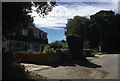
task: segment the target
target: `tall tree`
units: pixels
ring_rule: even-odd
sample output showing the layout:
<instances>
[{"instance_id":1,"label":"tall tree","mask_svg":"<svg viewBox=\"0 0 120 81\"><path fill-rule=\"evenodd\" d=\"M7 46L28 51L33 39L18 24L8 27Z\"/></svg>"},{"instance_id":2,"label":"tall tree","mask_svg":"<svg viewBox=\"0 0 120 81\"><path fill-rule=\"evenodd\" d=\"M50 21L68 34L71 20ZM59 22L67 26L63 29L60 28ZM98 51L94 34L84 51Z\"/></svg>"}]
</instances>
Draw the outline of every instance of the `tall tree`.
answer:
<instances>
[{"instance_id":1,"label":"tall tree","mask_svg":"<svg viewBox=\"0 0 120 81\"><path fill-rule=\"evenodd\" d=\"M86 41L89 41L92 48L98 48L98 46L101 46L102 47L102 51L109 52L119 53L120 47L119 49L120 44L119 39L120 41L120 26L119 28L120 24L120 15L118 14L116 14L112 11L108 11L102 10L100 11L95 14L90 16L90 19L88 19L84 17L76 16L72 19L69 19L67 24L66 27L67 27L66 36L74 36L79 37L79 39L81 38L81 43ZM70 50L72 50L76 48L72 46L76 45L76 46L78 45L80 41L80 39L79 41L79 42L75 42L77 38L71 38L71 40L69 39L70 41L67 40ZM74 42L71 41L74 39Z\"/></svg>"},{"instance_id":2,"label":"tall tree","mask_svg":"<svg viewBox=\"0 0 120 81\"><path fill-rule=\"evenodd\" d=\"M67 25L66 24L67 29L66 27L67 31L66 30L67 41L68 45L73 58L76 58L74 59L79 58L82 60L85 60L85 57L82 52L83 48L83 42L87 41L86 40L86 34L85 36L86 32L86 27L89 20L90 19L88 19L85 17L75 16L73 19L69 19Z\"/></svg>"},{"instance_id":3,"label":"tall tree","mask_svg":"<svg viewBox=\"0 0 120 81\"><path fill-rule=\"evenodd\" d=\"M114 13L113 11L106 11L102 10L95 14L90 16L91 20L91 23L89 27L91 36L90 36L89 40L90 38L92 47L97 47L97 45L101 44L102 46L102 50L105 51L113 51L118 50L118 45L116 45L120 43L118 42L120 35L119 37L119 32L120 30L118 21L120 21L119 15Z\"/></svg>"}]
</instances>

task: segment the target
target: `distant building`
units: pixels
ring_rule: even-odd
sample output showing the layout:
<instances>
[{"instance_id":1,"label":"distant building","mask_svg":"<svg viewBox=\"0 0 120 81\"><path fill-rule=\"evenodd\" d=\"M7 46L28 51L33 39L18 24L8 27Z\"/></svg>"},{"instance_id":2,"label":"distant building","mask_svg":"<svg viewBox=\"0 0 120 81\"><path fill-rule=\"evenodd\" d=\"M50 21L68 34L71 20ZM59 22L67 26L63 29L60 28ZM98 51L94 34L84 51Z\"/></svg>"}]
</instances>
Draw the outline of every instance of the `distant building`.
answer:
<instances>
[{"instance_id":1,"label":"distant building","mask_svg":"<svg viewBox=\"0 0 120 81\"><path fill-rule=\"evenodd\" d=\"M42 52L42 49L43 51L45 45L48 44L47 33L37 28L32 24L29 24L28 27L22 27L22 29L17 33L18 34L14 36L10 36L8 37L3 39L2 42L2 47L6 52L11 51L28 51L32 50L30 51Z\"/></svg>"}]
</instances>

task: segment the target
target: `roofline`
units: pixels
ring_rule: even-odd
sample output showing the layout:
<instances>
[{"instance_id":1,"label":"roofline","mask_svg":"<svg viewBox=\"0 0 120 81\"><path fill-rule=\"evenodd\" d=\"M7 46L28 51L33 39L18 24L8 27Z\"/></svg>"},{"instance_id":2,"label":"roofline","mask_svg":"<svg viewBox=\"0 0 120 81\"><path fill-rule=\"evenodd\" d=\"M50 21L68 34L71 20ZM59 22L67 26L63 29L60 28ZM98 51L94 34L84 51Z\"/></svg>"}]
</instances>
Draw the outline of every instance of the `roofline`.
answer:
<instances>
[{"instance_id":1,"label":"roofline","mask_svg":"<svg viewBox=\"0 0 120 81\"><path fill-rule=\"evenodd\" d=\"M29 28L30 25L35 26L33 27L40 31L46 33L47 34L49 33L45 32L42 30L36 27L34 23L32 23L28 25Z\"/></svg>"},{"instance_id":2,"label":"roofline","mask_svg":"<svg viewBox=\"0 0 120 81\"><path fill-rule=\"evenodd\" d=\"M47 34L49 33L45 32L44 31L40 29L35 26L35 28L42 32L46 33Z\"/></svg>"}]
</instances>

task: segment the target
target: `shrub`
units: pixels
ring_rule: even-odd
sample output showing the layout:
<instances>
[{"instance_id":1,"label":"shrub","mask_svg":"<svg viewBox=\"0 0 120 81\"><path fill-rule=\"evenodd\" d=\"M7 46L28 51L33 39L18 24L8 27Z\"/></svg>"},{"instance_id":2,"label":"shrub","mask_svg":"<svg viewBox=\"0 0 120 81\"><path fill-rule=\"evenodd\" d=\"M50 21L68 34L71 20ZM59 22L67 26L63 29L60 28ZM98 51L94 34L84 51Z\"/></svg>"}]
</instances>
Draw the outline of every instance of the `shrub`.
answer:
<instances>
[{"instance_id":1,"label":"shrub","mask_svg":"<svg viewBox=\"0 0 120 81\"><path fill-rule=\"evenodd\" d=\"M64 54L70 54L69 49L61 49L63 55Z\"/></svg>"},{"instance_id":2,"label":"shrub","mask_svg":"<svg viewBox=\"0 0 120 81\"><path fill-rule=\"evenodd\" d=\"M66 42L64 41L56 41L54 42L53 42L49 44L50 48L54 48L55 50L58 49L68 49L68 46Z\"/></svg>"},{"instance_id":3,"label":"shrub","mask_svg":"<svg viewBox=\"0 0 120 81\"><path fill-rule=\"evenodd\" d=\"M68 44L66 43L64 43L62 47L62 49L68 49Z\"/></svg>"},{"instance_id":4,"label":"shrub","mask_svg":"<svg viewBox=\"0 0 120 81\"><path fill-rule=\"evenodd\" d=\"M29 77L26 71L25 72L25 67L15 62L15 59L11 58L13 57L13 54L8 54L6 57L3 53L3 55L2 58L3 56L2 63L2 78L3 80L14 79L28 79Z\"/></svg>"},{"instance_id":5,"label":"shrub","mask_svg":"<svg viewBox=\"0 0 120 81\"><path fill-rule=\"evenodd\" d=\"M50 48L54 48L56 50L57 49L61 49L63 45L64 44L60 41L56 41L54 42L53 42L49 44Z\"/></svg>"},{"instance_id":6,"label":"shrub","mask_svg":"<svg viewBox=\"0 0 120 81\"><path fill-rule=\"evenodd\" d=\"M70 55L69 49L61 49L63 58L63 60L69 60L71 57L71 53Z\"/></svg>"},{"instance_id":7,"label":"shrub","mask_svg":"<svg viewBox=\"0 0 120 81\"><path fill-rule=\"evenodd\" d=\"M83 48L83 41L81 37L73 35L69 35L68 37L67 35L67 41L69 48L71 54L73 59L79 59L77 58L85 59L85 57L82 52Z\"/></svg>"},{"instance_id":8,"label":"shrub","mask_svg":"<svg viewBox=\"0 0 120 81\"><path fill-rule=\"evenodd\" d=\"M36 52L32 50L27 50L29 51L17 51L13 53L16 54L41 54L41 52L40 51Z\"/></svg>"},{"instance_id":9,"label":"shrub","mask_svg":"<svg viewBox=\"0 0 120 81\"><path fill-rule=\"evenodd\" d=\"M53 55L56 51L52 48L51 49L49 45L46 45L42 53L43 54L52 54L53 52Z\"/></svg>"}]
</instances>

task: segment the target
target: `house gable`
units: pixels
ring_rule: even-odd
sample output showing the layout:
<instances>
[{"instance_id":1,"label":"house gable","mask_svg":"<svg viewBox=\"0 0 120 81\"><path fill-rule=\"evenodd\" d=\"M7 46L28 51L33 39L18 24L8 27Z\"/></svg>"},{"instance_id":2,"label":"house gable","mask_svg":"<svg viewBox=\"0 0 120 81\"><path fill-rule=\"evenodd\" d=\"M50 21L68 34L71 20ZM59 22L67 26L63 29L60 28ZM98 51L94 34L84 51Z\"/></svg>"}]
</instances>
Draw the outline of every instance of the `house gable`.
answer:
<instances>
[{"instance_id":1,"label":"house gable","mask_svg":"<svg viewBox=\"0 0 120 81\"><path fill-rule=\"evenodd\" d=\"M48 45L47 33L37 28L33 25L30 25L30 26L23 28L22 27L20 31L17 35L13 36L8 36L6 39L6 40L8 43L6 44L9 44L8 49L11 50L15 50L13 51L19 50L26 51L31 50L40 51L44 49L40 49L44 47L47 43ZM5 42L4 40L3 42ZM43 36L44 35L46 36Z\"/></svg>"}]
</instances>

